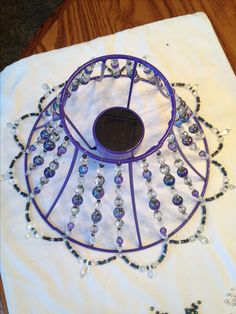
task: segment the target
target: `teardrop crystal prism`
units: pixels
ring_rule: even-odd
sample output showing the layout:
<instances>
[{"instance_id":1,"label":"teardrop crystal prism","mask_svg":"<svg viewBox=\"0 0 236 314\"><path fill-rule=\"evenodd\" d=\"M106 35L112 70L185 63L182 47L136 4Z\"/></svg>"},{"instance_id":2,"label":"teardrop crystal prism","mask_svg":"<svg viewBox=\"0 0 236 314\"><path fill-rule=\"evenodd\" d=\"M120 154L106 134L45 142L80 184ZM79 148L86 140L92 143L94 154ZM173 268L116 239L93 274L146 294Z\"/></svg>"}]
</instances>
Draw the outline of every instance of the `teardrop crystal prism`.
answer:
<instances>
[{"instance_id":1,"label":"teardrop crystal prism","mask_svg":"<svg viewBox=\"0 0 236 314\"><path fill-rule=\"evenodd\" d=\"M198 234L198 238L200 242L204 244L208 244L209 242L208 238L202 235L203 234Z\"/></svg>"}]
</instances>

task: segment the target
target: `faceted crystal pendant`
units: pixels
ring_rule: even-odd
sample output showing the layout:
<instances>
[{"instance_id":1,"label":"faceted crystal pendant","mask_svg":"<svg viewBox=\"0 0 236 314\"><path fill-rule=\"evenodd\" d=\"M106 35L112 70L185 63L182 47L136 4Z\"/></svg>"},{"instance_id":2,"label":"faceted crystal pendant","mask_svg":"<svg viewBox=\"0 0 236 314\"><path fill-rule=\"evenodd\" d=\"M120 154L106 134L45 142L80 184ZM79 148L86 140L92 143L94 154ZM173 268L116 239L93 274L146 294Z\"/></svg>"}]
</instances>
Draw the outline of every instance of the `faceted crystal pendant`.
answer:
<instances>
[{"instance_id":1,"label":"faceted crystal pendant","mask_svg":"<svg viewBox=\"0 0 236 314\"><path fill-rule=\"evenodd\" d=\"M209 242L208 238L202 235L203 234L198 234L198 238L200 242L204 244L208 244Z\"/></svg>"},{"instance_id":2,"label":"faceted crystal pendant","mask_svg":"<svg viewBox=\"0 0 236 314\"><path fill-rule=\"evenodd\" d=\"M89 275L90 269L90 267L87 262L84 262L82 267L80 271L80 277L83 278L88 275Z\"/></svg>"}]
</instances>

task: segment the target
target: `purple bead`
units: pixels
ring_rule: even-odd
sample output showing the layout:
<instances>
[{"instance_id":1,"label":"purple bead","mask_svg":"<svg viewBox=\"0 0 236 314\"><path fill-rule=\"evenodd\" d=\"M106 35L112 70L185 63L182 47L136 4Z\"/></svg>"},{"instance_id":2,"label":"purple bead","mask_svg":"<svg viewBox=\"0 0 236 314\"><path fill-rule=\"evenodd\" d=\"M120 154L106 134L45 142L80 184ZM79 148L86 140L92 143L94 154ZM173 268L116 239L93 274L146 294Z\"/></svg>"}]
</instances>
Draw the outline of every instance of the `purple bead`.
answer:
<instances>
[{"instance_id":1,"label":"purple bead","mask_svg":"<svg viewBox=\"0 0 236 314\"><path fill-rule=\"evenodd\" d=\"M171 174L168 174L164 176L163 181L165 185L170 186L174 185L175 181L174 175L173 177Z\"/></svg>"},{"instance_id":2,"label":"purple bead","mask_svg":"<svg viewBox=\"0 0 236 314\"><path fill-rule=\"evenodd\" d=\"M30 145L28 148L30 152L34 152L36 149L37 148L33 145Z\"/></svg>"},{"instance_id":3,"label":"purple bead","mask_svg":"<svg viewBox=\"0 0 236 314\"><path fill-rule=\"evenodd\" d=\"M44 162L44 158L38 155L39 156L35 156L33 159L33 163L38 166L42 165Z\"/></svg>"},{"instance_id":4,"label":"purple bead","mask_svg":"<svg viewBox=\"0 0 236 314\"><path fill-rule=\"evenodd\" d=\"M121 207L117 207L113 210L113 214L117 219L121 219L125 214L125 212L123 208Z\"/></svg>"},{"instance_id":5,"label":"purple bead","mask_svg":"<svg viewBox=\"0 0 236 314\"><path fill-rule=\"evenodd\" d=\"M160 208L160 204L159 200L155 199L151 199L149 202L149 207L153 210L158 210Z\"/></svg>"},{"instance_id":6,"label":"purple bead","mask_svg":"<svg viewBox=\"0 0 236 314\"><path fill-rule=\"evenodd\" d=\"M93 196L98 200L99 200L104 196L104 192L105 193L103 188L99 186L97 187L95 187L92 192Z\"/></svg>"},{"instance_id":7,"label":"purple bead","mask_svg":"<svg viewBox=\"0 0 236 314\"><path fill-rule=\"evenodd\" d=\"M51 178L55 175L55 171L53 170L49 167L45 168L44 172L44 176L47 178Z\"/></svg>"},{"instance_id":8,"label":"purple bead","mask_svg":"<svg viewBox=\"0 0 236 314\"><path fill-rule=\"evenodd\" d=\"M182 205L183 201L183 198L179 195L175 195L172 199L173 204L177 206Z\"/></svg>"},{"instance_id":9,"label":"purple bead","mask_svg":"<svg viewBox=\"0 0 236 314\"><path fill-rule=\"evenodd\" d=\"M55 146L56 146L54 142L50 140L46 140L43 145L43 146L46 151L50 151L54 150Z\"/></svg>"},{"instance_id":10,"label":"purple bead","mask_svg":"<svg viewBox=\"0 0 236 314\"><path fill-rule=\"evenodd\" d=\"M122 184L123 180L123 177L119 175L118 175L114 177L114 182L119 185Z\"/></svg>"},{"instance_id":11,"label":"purple bead","mask_svg":"<svg viewBox=\"0 0 236 314\"><path fill-rule=\"evenodd\" d=\"M40 136L41 138L46 140L47 138L48 140L50 135L49 132L48 132L45 130L44 130L40 132Z\"/></svg>"},{"instance_id":12,"label":"purple bead","mask_svg":"<svg viewBox=\"0 0 236 314\"><path fill-rule=\"evenodd\" d=\"M73 85L75 84L71 85L71 91L73 92L77 90L78 89L78 85Z\"/></svg>"},{"instance_id":13,"label":"purple bead","mask_svg":"<svg viewBox=\"0 0 236 314\"><path fill-rule=\"evenodd\" d=\"M102 214L98 211L96 210L92 213L91 218L94 223L99 223L97 222L101 221L102 217Z\"/></svg>"},{"instance_id":14,"label":"purple bead","mask_svg":"<svg viewBox=\"0 0 236 314\"><path fill-rule=\"evenodd\" d=\"M182 141L183 145L188 146L190 146L193 142L192 137L188 135L186 136L182 139Z\"/></svg>"},{"instance_id":15,"label":"purple bead","mask_svg":"<svg viewBox=\"0 0 236 314\"><path fill-rule=\"evenodd\" d=\"M73 231L71 230L75 227L74 223L70 222L67 224L67 228L69 231Z\"/></svg>"},{"instance_id":16,"label":"purple bead","mask_svg":"<svg viewBox=\"0 0 236 314\"><path fill-rule=\"evenodd\" d=\"M83 202L83 197L80 195L76 195L78 194L74 195L72 199L72 203L76 206L78 206L82 204Z\"/></svg>"},{"instance_id":17,"label":"purple bead","mask_svg":"<svg viewBox=\"0 0 236 314\"><path fill-rule=\"evenodd\" d=\"M61 155L66 153L67 149L65 146L61 145L60 145L57 150L58 154Z\"/></svg>"},{"instance_id":18,"label":"purple bead","mask_svg":"<svg viewBox=\"0 0 236 314\"><path fill-rule=\"evenodd\" d=\"M188 171L187 168L183 167L179 167L181 168L178 168L177 173L179 177L186 177L188 175Z\"/></svg>"},{"instance_id":19,"label":"purple bead","mask_svg":"<svg viewBox=\"0 0 236 314\"><path fill-rule=\"evenodd\" d=\"M192 191L192 196L197 197L195 198L199 197L199 193L196 189Z\"/></svg>"},{"instance_id":20,"label":"purple bead","mask_svg":"<svg viewBox=\"0 0 236 314\"><path fill-rule=\"evenodd\" d=\"M167 229L165 227L161 227L160 229L160 233L164 236L166 236L167 232Z\"/></svg>"},{"instance_id":21,"label":"purple bead","mask_svg":"<svg viewBox=\"0 0 236 314\"><path fill-rule=\"evenodd\" d=\"M59 121L60 120L60 116L57 112L53 112L53 121Z\"/></svg>"},{"instance_id":22,"label":"purple bead","mask_svg":"<svg viewBox=\"0 0 236 314\"><path fill-rule=\"evenodd\" d=\"M202 150L199 152L199 156L202 158L206 157L206 152Z\"/></svg>"},{"instance_id":23,"label":"purple bead","mask_svg":"<svg viewBox=\"0 0 236 314\"><path fill-rule=\"evenodd\" d=\"M85 175L88 171L88 167L86 165L83 165L79 166L79 172L81 175Z\"/></svg>"},{"instance_id":24,"label":"purple bead","mask_svg":"<svg viewBox=\"0 0 236 314\"><path fill-rule=\"evenodd\" d=\"M146 179L150 179L152 175L152 172L150 170L147 170L143 171L143 177Z\"/></svg>"},{"instance_id":25,"label":"purple bead","mask_svg":"<svg viewBox=\"0 0 236 314\"><path fill-rule=\"evenodd\" d=\"M118 238L117 236L116 242L120 247L123 243L123 238L119 236Z\"/></svg>"},{"instance_id":26,"label":"purple bead","mask_svg":"<svg viewBox=\"0 0 236 314\"><path fill-rule=\"evenodd\" d=\"M172 151L176 151L177 149L177 147L175 143L169 143L168 145L168 149Z\"/></svg>"},{"instance_id":27,"label":"purple bead","mask_svg":"<svg viewBox=\"0 0 236 314\"><path fill-rule=\"evenodd\" d=\"M38 194L42 191L37 187L35 187L33 191L34 194Z\"/></svg>"}]
</instances>

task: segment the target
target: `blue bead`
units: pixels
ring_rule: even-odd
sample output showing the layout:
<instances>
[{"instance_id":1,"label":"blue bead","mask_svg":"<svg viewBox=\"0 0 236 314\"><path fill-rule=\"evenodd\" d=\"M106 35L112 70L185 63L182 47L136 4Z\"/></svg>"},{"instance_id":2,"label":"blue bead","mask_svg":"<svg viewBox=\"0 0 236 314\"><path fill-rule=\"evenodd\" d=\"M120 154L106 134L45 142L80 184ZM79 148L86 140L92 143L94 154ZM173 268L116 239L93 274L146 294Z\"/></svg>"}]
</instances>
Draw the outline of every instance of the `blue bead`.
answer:
<instances>
[{"instance_id":1,"label":"blue bead","mask_svg":"<svg viewBox=\"0 0 236 314\"><path fill-rule=\"evenodd\" d=\"M94 223L99 223L97 222L101 221L102 217L102 215L99 211L95 210L96 211L92 213L91 218Z\"/></svg>"},{"instance_id":2,"label":"blue bead","mask_svg":"<svg viewBox=\"0 0 236 314\"><path fill-rule=\"evenodd\" d=\"M164 176L163 181L165 185L170 186L174 185L175 181L175 178L170 174L168 174Z\"/></svg>"},{"instance_id":3,"label":"blue bead","mask_svg":"<svg viewBox=\"0 0 236 314\"><path fill-rule=\"evenodd\" d=\"M125 213L124 209L120 207L116 207L113 211L113 215L118 219L121 219L125 214Z\"/></svg>"},{"instance_id":4,"label":"blue bead","mask_svg":"<svg viewBox=\"0 0 236 314\"><path fill-rule=\"evenodd\" d=\"M123 177L120 175L116 175L114 178L114 182L119 185L122 184L123 180Z\"/></svg>"},{"instance_id":5,"label":"blue bead","mask_svg":"<svg viewBox=\"0 0 236 314\"><path fill-rule=\"evenodd\" d=\"M153 210L158 210L160 208L160 204L159 200L155 199L153 199L149 201L149 207Z\"/></svg>"},{"instance_id":6,"label":"blue bead","mask_svg":"<svg viewBox=\"0 0 236 314\"><path fill-rule=\"evenodd\" d=\"M179 177L186 177L188 175L188 171L187 168L183 167L179 168L178 167L177 173Z\"/></svg>"},{"instance_id":7,"label":"blue bead","mask_svg":"<svg viewBox=\"0 0 236 314\"><path fill-rule=\"evenodd\" d=\"M143 171L143 177L146 179L150 179L152 176L152 172L150 170L147 170Z\"/></svg>"},{"instance_id":8,"label":"blue bead","mask_svg":"<svg viewBox=\"0 0 236 314\"><path fill-rule=\"evenodd\" d=\"M177 206L182 205L183 201L183 198L179 195L175 195L172 199L173 204Z\"/></svg>"},{"instance_id":9,"label":"blue bead","mask_svg":"<svg viewBox=\"0 0 236 314\"><path fill-rule=\"evenodd\" d=\"M38 194L42 191L37 187L35 187L33 191L35 195L36 194Z\"/></svg>"},{"instance_id":10,"label":"blue bead","mask_svg":"<svg viewBox=\"0 0 236 314\"><path fill-rule=\"evenodd\" d=\"M59 121L60 120L60 116L57 112L53 112L53 121Z\"/></svg>"},{"instance_id":11,"label":"blue bead","mask_svg":"<svg viewBox=\"0 0 236 314\"><path fill-rule=\"evenodd\" d=\"M175 122L175 126L179 127L180 125L181 127L182 121L180 120L176 120Z\"/></svg>"},{"instance_id":12,"label":"blue bead","mask_svg":"<svg viewBox=\"0 0 236 314\"><path fill-rule=\"evenodd\" d=\"M71 88L72 93L73 92L77 90L78 89L78 85L72 85Z\"/></svg>"},{"instance_id":13,"label":"blue bead","mask_svg":"<svg viewBox=\"0 0 236 314\"><path fill-rule=\"evenodd\" d=\"M95 187L92 192L93 196L97 199L99 200L100 199L104 196L104 192L105 193L103 188L99 186L100 187Z\"/></svg>"},{"instance_id":14,"label":"blue bead","mask_svg":"<svg viewBox=\"0 0 236 314\"><path fill-rule=\"evenodd\" d=\"M81 175L85 175L88 171L88 167L84 165L82 167L82 164L79 168L79 172Z\"/></svg>"},{"instance_id":15,"label":"blue bead","mask_svg":"<svg viewBox=\"0 0 236 314\"><path fill-rule=\"evenodd\" d=\"M55 171L53 170L49 167L47 167L46 169L45 167L44 174L46 178L51 178L55 175Z\"/></svg>"},{"instance_id":16,"label":"blue bead","mask_svg":"<svg viewBox=\"0 0 236 314\"><path fill-rule=\"evenodd\" d=\"M33 158L33 163L38 166L42 165L44 162L44 158L38 155Z\"/></svg>"},{"instance_id":17,"label":"blue bead","mask_svg":"<svg viewBox=\"0 0 236 314\"><path fill-rule=\"evenodd\" d=\"M43 139L48 139L50 135L49 132L48 132L45 130L44 130L40 132L40 137Z\"/></svg>"},{"instance_id":18,"label":"blue bead","mask_svg":"<svg viewBox=\"0 0 236 314\"><path fill-rule=\"evenodd\" d=\"M43 146L46 151L50 151L54 150L55 146L56 146L54 142L50 140L48 140L44 142Z\"/></svg>"},{"instance_id":19,"label":"blue bead","mask_svg":"<svg viewBox=\"0 0 236 314\"><path fill-rule=\"evenodd\" d=\"M83 199L81 195L74 195L74 197L72 199L72 203L77 206L81 205L83 203Z\"/></svg>"},{"instance_id":20,"label":"blue bead","mask_svg":"<svg viewBox=\"0 0 236 314\"><path fill-rule=\"evenodd\" d=\"M57 150L58 154L61 155L66 153L67 149L65 146L61 145L60 145Z\"/></svg>"}]
</instances>

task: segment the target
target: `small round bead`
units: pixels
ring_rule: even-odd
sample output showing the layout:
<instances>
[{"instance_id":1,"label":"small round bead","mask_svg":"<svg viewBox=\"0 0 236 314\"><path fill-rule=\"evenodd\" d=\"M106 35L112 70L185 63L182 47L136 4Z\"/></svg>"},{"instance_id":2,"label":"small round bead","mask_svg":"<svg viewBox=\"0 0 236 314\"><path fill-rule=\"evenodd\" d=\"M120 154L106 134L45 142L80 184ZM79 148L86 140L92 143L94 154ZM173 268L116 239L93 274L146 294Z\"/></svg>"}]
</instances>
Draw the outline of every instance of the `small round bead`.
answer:
<instances>
[{"instance_id":1,"label":"small round bead","mask_svg":"<svg viewBox=\"0 0 236 314\"><path fill-rule=\"evenodd\" d=\"M114 178L114 182L119 185L123 183L123 177L120 175L116 175Z\"/></svg>"},{"instance_id":2,"label":"small round bead","mask_svg":"<svg viewBox=\"0 0 236 314\"><path fill-rule=\"evenodd\" d=\"M81 184L81 186L77 186L75 190L75 193L78 194L82 195L84 192L84 188Z\"/></svg>"},{"instance_id":3,"label":"small round bead","mask_svg":"<svg viewBox=\"0 0 236 314\"><path fill-rule=\"evenodd\" d=\"M125 214L125 212L123 208L121 207L117 207L113 210L113 214L117 219L121 219Z\"/></svg>"},{"instance_id":4,"label":"small round bead","mask_svg":"<svg viewBox=\"0 0 236 314\"><path fill-rule=\"evenodd\" d=\"M81 165L83 166L79 166L79 172L81 175L85 175L88 171L88 167L85 165Z\"/></svg>"},{"instance_id":5,"label":"small round bead","mask_svg":"<svg viewBox=\"0 0 236 314\"><path fill-rule=\"evenodd\" d=\"M67 229L70 231L72 231L72 230L75 226L73 222L69 222L67 225Z\"/></svg>"},{"instance_id":6,"label":"small round bead","mask_svg":"<svg viewBox=\"0 0 236 314\"><path fill-rule=\"evenodd\" d=\"M95 179L95 184L98 186L102 186L105 182L105 178L102 176L97 176Z\"/></svg>"},{"instance_id":7,"label":"small round bead","mask_svg":"<svg viewBox=\"0 0 236 314\"><path fill-rule=\"evenodd\" d=\"M163 174L168 174L170 171L170 167L166 164L164 164L160 166L160 172Z\"/></svg>"},{"instance_id":8,"label":"small round bead","mask_svg":"<svg viewBox=\"0 0 236 314\"><path fill-rule=\"evenodd\" d=\"M122 220L117 220L116 223L116 227L120 229L123 227L124 223L124 221Z\"/></svg>"},{"instance_id":9,"label":"small round bead","mask_svg":"<svg viewBox=\"0 0 236 314\"><path fill-rule=\"evenodd\" d=\"M184 205L180 205L178 208L179 213L184 214L186 214L186 207Z\"/></svg>"},{"instance_id":10,"label":"small round bead","mask_svg":"<svg viewBox=\"0 0 236 314\"><path fill-rule=\"evenodd\" d=\"M96 199L100 200L104 195L104 193L105 193L103 188L102 187L98 187L98 186L94 188L92 192L92 194Z\"/></svg>"},{"instance_id":11,"label":"small round bead","mask_svg":"<svg viewBox=\"0 0 236 314\"><path fill-rule=\"evenodd\" d=\"M174 175L173 177L171 174L167 174L163 179L164 184L168 186L170 186L174 185L175 181Z\"/></svg>"},{"instance_id":12,"label":"small round bead","mask_svg":"<svg viewBox=\"0 0 236 314\"><path fill-rule=\"evenodd\" d=\"M55 175L55 171L53 170L49 167L45 168L44 172L44 176L47 178L51 178Z\"/></svg>"},{"instance_id":13,"label":"small round bead","mask_svg":"<svg viewBox=\"0 0 236 314\"><path fill-rule=\"evenodd\" d=\"M123 238L121 237L117 237L116 242L118 245L122 245L123 243Z\"/></svg>"},{"instance_id":14,"label":"small round bead","mask_svg":"<svg viewBox=\"0 0 236 314\"><path fill-rule=\"evenodd\" d=\"M158 210L157 210L155 211L154 211L153 215L155 219L157 219L159 222L162 218L162 212Z\"/></svg>"},{"instance_id":15,"label":"small round bead","mask_svg":"<svg viewBox=\"0 0 236 314\"><path fill-rule=\"evenodd\" d=\"M188 146L190 146L193 142L192 137L187 135L188 136L184 136L182 139L182 141L183 145Z\"/></svg>"},{"instance_id":16,"label":"small round bead","mask_svg":"<svg viewBox=\"0 0 236 314\"><path fill-rule=\"evenodd\" d=\"M91 218L94 223L99 223L97 222L101 221L102 217L102 214L98 211L96 210L92 213Z\"/></svg>"},{"instance_id":17,"label":"small round bead","mask_svg":"<svg viewBox=\"0 0 236 314\"><path fill-rule=\"evenodd\" d=\"M44 142L43 146L46 151L50 151L54 150L55 146L56 146L54 142L50 140L48 140Z\"/></svg>"},{"instance_id":18,"label":"small round bead","mask_svg":"<svg viewBox=\"0 0 236 314\"><path fill-rule=\"evenodd\" d=\"M147 194L149 199L155 199L157 195L157 193L153 190L149 190Z\"/></svg>"},{"instance_id":19,"label":"small round bead","mask_svg":"<svg viewBox=\"0 0 236 314\"><path fill-rule=\"evenodd\" d=\"M168 149L172 151L176 151L177 149L177 147L175 143L169 143L168 145Z\"/></svg>"},{"instance_id":20,"label":"small round bead","mask_svg":"<svg viewBox=\"0 0 236 314\"><path fill-rule=\"evenodd\" d=\"M173 204L177 206L182 205L183 201L183 198L179 195L174 195L174 197L172 199Z\"/></svg>"},{"instance_id":21,"label":"small round bead","mask_svg":"<svg viewBox=\"0 0 236 314\"><path fill-rule=\"evenodd\" d=\"M38 166L42 165L44 162L44 158L38 155L39 156L35 156L33 159L33 163Z\"/></svg>"},{"instance_id":22,"label":"small round bead","mask_svg":"<svg viewBox=\"0 0 236 314\"><path fill-rule=\"evenodd\" d=\"M40 137L43 139L49 139L50 133L45 130L44 130L40 132Z\"/></svg>"},{"instance_id":23,"label":"small round bead","mask_svg":"<svg viewBox=\"0 0 236 314\"><path fill-rule=\"evenodd\" d=\"M57 170L59 167L59 163L55 161L53 161L49 163L49 167L53 170Z\"/></svg>"},{"instance_id":24,"label":"small round bead","mask_svg":"<svg viewBox=\"0 0 236 314\"><path fill-rule=\"evenodd\" d=\"M177 174L179 177L186 177L188 174L188 169L184 167L180 167L179 169L178 167Z\"/></svg>"},{"instance_id":25,"label":"small round bead","mask_svg":"<svg viewBox=\"0 0 236 314\"><path fill-rule=\"evenodd\" d=\"M65 146L61 145L57 148L57 151L60 156L61 155L66 153L67 149Z\"/></svg>"},{"instance_id":26,"label":"small round bead","mask_svg":"<svg viewBox=\"0 0 236 314\"><path fill-rule=\"evenodd\" d=\"M75 207L74 205L71 209L71 213L74 215L78 214L80 212L80 208L79 207L75 205Z\"/></svg>"},{"instance_id":27,"label":"small round bead","mask_svg":"<svg viewBox=\"0 0 236 314\"><path fill-rule=\"evenodd\" d=\"M164 237L167 233L167 229L165 227L162 227L160 228L160 232Z\"/></svg>"},{"instance_id":28,"label":"small round bead","mask_svg":"<svg viewBox=\"0 0 236 314\"><path fill-rule=\"evenodd\" d=\"M116 197L114 201L115 206L122 207L124 204L124 200L122 198Z\"/></svg>"},{"instance_id":29,"label":"small round bead","mask_svg":"<svg viewBox=\"0 0 236 314\"><path fill-rule=\"evenodd\" d=\"M183 167L183 163L184 164L182 160L180 159L176 159L174 163L174 165L178 168Z\"/></svg>"},{"instance_id":30,"label":"small round bead","mask_svg":"<svg viewBox=\"0 0 236 314\"><path fill-rule=\"evenodd\" d=\"M72 199L72 203L77 206L81 205L83 202L83 197L81 195L75 194L77 195L74 195Z\"/></svg>"},{"instance_id":31,"label":"small round bead","mask_svg":"<svg viewBox=\"0 0 236 314\"><path fill-rule=\"evenodd\" d=\"M147 170L143 171L143 177L146 179L150 179L152 176L152 172L150 170Z\"/></svg>"},{"instance_id":32,"label":"small round bead","mask_svg":"<svg viewBox=\"0 0 236 314\"><path fill-rule=\"evenodd\" d=\"M196 197L197 199L199 197L199 193L195 188L192 192L192 196Z\"/></svg>"},{"instance_id":33,"label":"small round bead","mask_svg":"<svg viewBox=\"0 0 236 314\"><path fill-rule=\"evenodd\" d=\"M159 200L155 199L151 199L149 202L149 207L153 210L158 210L160 208L160 204Z\"/></svg>"},{"instance_id":34,"label":"small round bead","mask_svg":"<svg viewBox=\"0 0 236 314\"><path fill-rule=\"evenodd\" d=\"M193 124L188 128L190 133L197 133L198 131L198 126L195 124Z\"/></svg>"},{"instance_id":35,"label":"small round bead","mask_svg":"<svg viewBox=\"0 0 236 314\"><path fill-rule=\"evenodd\" d=\"M43 185L47 184L49 181L49 179L45 177L41 177L40 179L40 183Z\"/></svg>"},{"instance_id":36,"label":"small round bead","mask_svg":"<svg viewBox=\"0 0 236 314\"><path fill-rule=\"evenodd\" d=\"M97 233L98 231L98 226L97 225L93 225L90 229L91 234L93 234L93 235Z\"/></svg>"}]
</instances>

